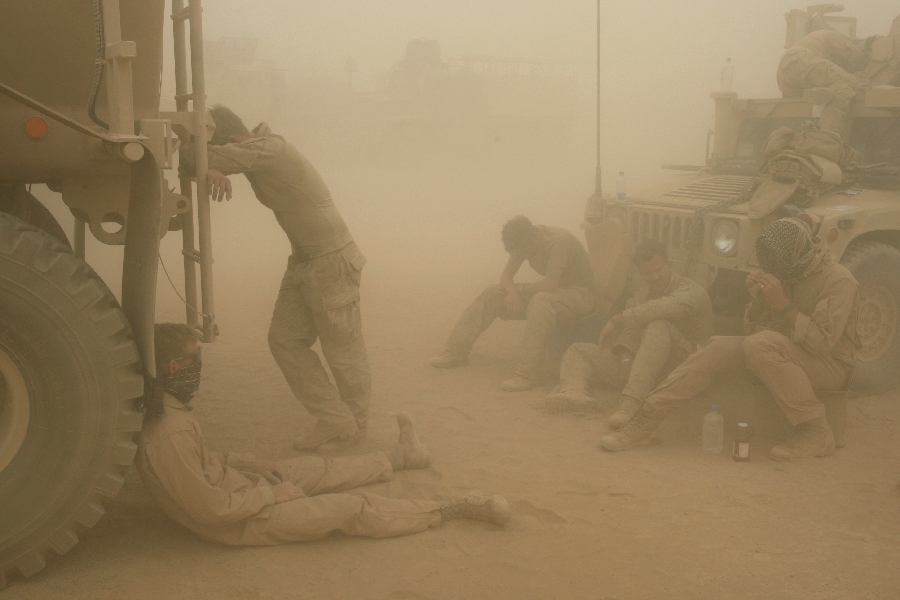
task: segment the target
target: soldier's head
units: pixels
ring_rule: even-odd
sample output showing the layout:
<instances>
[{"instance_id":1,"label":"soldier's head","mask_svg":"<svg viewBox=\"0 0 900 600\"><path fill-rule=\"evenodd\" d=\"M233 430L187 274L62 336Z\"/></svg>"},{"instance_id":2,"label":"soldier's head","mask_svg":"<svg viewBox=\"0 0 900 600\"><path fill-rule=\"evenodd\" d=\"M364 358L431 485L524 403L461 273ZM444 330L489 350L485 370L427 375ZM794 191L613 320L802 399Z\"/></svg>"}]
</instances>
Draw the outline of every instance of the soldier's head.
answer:
<instances>
[{"instance_id":1,"label":"soldier's head","mask_svg":"<svg viewBox=\"0 0 900 600\"><path fill-rule=\"evenodd\" d=\"M635 249L633 256L633 261L639 271L640 276L647 285L653 295L659 295L666 289L671 279L671 269L669 265L666 246L657 240L648 239L638 245Z\"/></svg>"},{"instance_id":2,"label":"soldier's head","mask_svg":"<svg viewBox=\"0 0 900 600\"><path fill-rule=\"evenodd\" d=\"M240 142L245 140L250 137L250 132L239 116L226 106L218 104L209 109L209 111L216 125L215 131L209 143L215 145L223 145L230 142Z\"/></svg>"},{"instance_id":3,"label":"soldier's head","mask_svg":"<svg viewBox=\"0 0 900 600\"><path fill-rule=\"evenodd\" d=\"M537 235L538 231L529 219L522 215L518 215L509 220L503 227L501 235L501 240L505 249L509 254L517 256L529 256L537 244Z\"/></svg>"},{"instance_id":4,"label":"soldier's head","mask_svg":"<svg viewBox=\"0 0 900 600\"><path fill-rule=\"evenodd\" d=\"M195 392L199 389L202 364L200 343L196 333L186 324L163 323L155 325L155 357L157 365L157 376L160 382L160 387L185 403L189 402Z\"/></svg>"},{"instance_id":5,"label":"soldier's head","mask_svg":"<svg viewBox=\"0 0 900 600\"><path fill-rule=\"evenodd\" d=\"M803 276L818 254L815 250L809 227L805 222L797 218L790 217L777 220L764 230L756 240L756 253L759 264L763 271L772 275L783 281L795 280Z\"/></svg>"}]
</instances>

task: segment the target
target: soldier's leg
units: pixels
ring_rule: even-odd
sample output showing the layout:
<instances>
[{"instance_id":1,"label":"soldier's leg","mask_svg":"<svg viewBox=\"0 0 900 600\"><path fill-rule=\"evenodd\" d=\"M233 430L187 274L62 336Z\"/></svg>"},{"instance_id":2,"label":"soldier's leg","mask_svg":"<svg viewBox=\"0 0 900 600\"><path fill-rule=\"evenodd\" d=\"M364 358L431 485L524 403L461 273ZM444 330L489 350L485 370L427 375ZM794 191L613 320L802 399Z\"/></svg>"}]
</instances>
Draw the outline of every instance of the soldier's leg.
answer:
<instances>
[{"instance_id":1,"label":"soldier's leg","mask_svg":"<svg viewBox=\"0 0 900 600\"><path fill-rule=\"evenodd\" d=\"M834 99L825 106L819 121L819 127L824 130L831 131L843 134L846 116L860 84L859 79L830 61L822 61L810 70L806 78L808 87L826 87L832 89Z\"/></svg>"},{"instance_id":2,"label":"soldier's leg","mask_svg":"<svg viewBox=\"0 0 900 600\"><path fill-rule=\"evenodd\" d=\"M739 376L747 374L744 361L743 336L714 336L671 372L668 377L647 396L638 411L621 431L605 435L601 439L601 447L614 451L623 450L648 441L664 418L667 413L681 406L708 388L715 375L727 370Z\"/></svg>"},{"instance_id":3,"label":"soldier's leg","mask_svg":"<svg viewBox=\"0 0 900 600\"><path fill-rule=\"evenodd\" d=\"M515 373L522 379L538 380L540 376L540 368L546 354L548 341L555 325L561 320L570 321L588 315L593 307L592 293L584 288L559 288L552 292L540 292L533 295L527 304L525 330L520 348L521 358Z\"/></svg>"},{"instance_id":4,"label":"soldier's leg","mask_svg":"<svg viewBox=\"0 0 900 600\"><path fill-rule=\"evenodd\" d=\"M595 412L600 410L600 403L586 392L592 384L599 381L606 383L617 380L622 363L614 357L609 349L601 350L597 344L578 343L570 345L563 357L560 370L560 389L558 393L548 396L545 403L546 410L551 413L570 412Z\"/></svg>"},{"instance_id":5,"label":"soldier's leg","mask_svg":"<svg viewBox=\"0 0 900 600\"><path fill-rule=\"evenodd\" d=\"M390 499L368 493L329 493L295 500L274 505L268 518L252 519L246 522L242 543L249 545L267 545L287 542L316 540L338 531L348 535L378 538L416 533L441 524L440 503L431 501Z\"/></svg>"},{"instance_id":6,"label":"soldier's leg","mask_svg":"<svg viewBox=\"0 0 900 600\"><path fill-rule=\"evenodd\" d=\"M467 307L449 335L445 348L448 353L459 356L467 356L476 340L498 317L507 318L516 318L507 314L505 303L505 294L500 285L492 285L487 288Z\"/></svg>"},{"instance_id":7,"label":"soldier's leg","mask_svg":"<svg viewBox=\"0 0 900 600\"><path fill-rule=\"evenodd\" d=\"M760 378L772 394L789 423L794 426L794 431L789 439L771 449L769 455L773 460L792 460L833 454L835 447L834 438L826 419L824 407L815 396L814 389L840 390L845 388L850 374L850 368L827 357L813 355L777 332L766 331L749 336L743 344L748 368Z\"/></svg>"},{"instance_id":8,"label":"soldier's leg","mask_svg":"<svg viewBox=\"0 0 900 600\"><path fill-rule=\"evenodd\" d=\"M340 399L325 370L317 353L311 349L318 336L311 309L303 292L301 271L309 267L306 263L298 264L291 260L283 280L273 314L268 336L270 349L293 393L316 419L329 423L342 423L352 419L352 413Z\"/></svg>"},{"instance_id":9,"label":"soldier's leg","mask_svg":"<svg viewBox=\"0 0 900 600\"><path fill-rule=\"evenodd\" d=\"M304 280L304 290L319 337L323 354L335 380L340 398L349 409L360 429L366 429L371 385L371 373L361 326L360 293L361 270L352 264L342 252L336 252L313 260L308 275Z\"/></svg>"},{"instance_id":10,"label":"soldier's leg","mask_svg":"<svg viewBox=\"0 0 900 600\"><path fill-rule=\"evenodd\" d=\"M338 492L371 484L391 480L393 469L387 456L383 451L362 455L329 458L311 457L303 457L278 461L279 466L285 471L287 480L302 489L307 496L312 496L328 493Z\"/></svg>"},{"instance_id":11,"label":"soldier's leg","mask_svg":"<svg viewBox=\"0 0 900 600\"><path fill-rule=\"evenodd\" d=\"M640 344L634 357L628 380L623 389L623 394L642 402L653 389L660 380L662 372L669 360L675 345L674 337L678 332L667 320L656 320L647 324L642 333Z\"/></svg>"},{"instance_id":12,"label":"soldier's leg","mask_svg":"<svg viewBox=\"0 0 900 600\"><path fill-rule=\"evenodd\" d=\"M769 331L763 331L747 337L743 344L747 366L766 386L773 396L790 424L797 425L811 420L825 417L825 409L816 397L814 390L840 390L845 388L849 375L849 368L830 358L813 355L780 333Z\"/></svg>"}]
</instances>

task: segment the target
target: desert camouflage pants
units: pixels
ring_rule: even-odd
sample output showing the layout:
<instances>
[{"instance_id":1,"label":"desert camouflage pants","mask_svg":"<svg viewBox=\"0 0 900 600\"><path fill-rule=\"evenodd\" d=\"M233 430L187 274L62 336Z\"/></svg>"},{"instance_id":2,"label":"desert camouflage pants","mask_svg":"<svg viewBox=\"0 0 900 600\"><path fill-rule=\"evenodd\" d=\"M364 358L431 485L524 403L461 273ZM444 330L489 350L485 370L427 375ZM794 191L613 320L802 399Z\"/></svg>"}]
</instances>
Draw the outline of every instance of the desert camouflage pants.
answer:
<instances>
[{"instance_id":1,"label":"desert camouflage pants","mask_svg":"<svg viewBox=\"0 0 900 600\"><path fill-rule=\"evenodd\" d=\"M802 52L785 56L780 63L777 74L778 85L784 97L802 97L804 90L816 87L830 88L834 95L833 100L826 105L820 118L819 125L821 129L843 134L845 120L860 83L858 78L827 59L810 53Z\"/></svg>"},{"instance_id":2,"label":"desert camouflage pants","mask_svg":"<svg viewBox=\"0 0 900 600\"><path fill-rule=\"evenodd\" d=\"M440 524L439 503L430 501L392 499L365 492L337 493L373 483L390 479L393 471L385 453L377 452L372 454L328 459L313 457L285 460L278 463L287 473L287 480L302 489L308 497L277 504L267 508L257 516L237 525L243 528L239 538L241 545L266 545L319 539L337 531L350 535L380 538L419 532ZM233 543L234 537L226 536Z\"/></svg>"},{"instance_id":3,"label":"desert camouflage pants","mask_svg":"<svg viewBox=\"0 0 900 600\"><path fill-rule=\"evenodd\" d=\"M322 421L337 423L355 419L359 425L366 425L371 384L371 374L361 327L359 283L364 259L354 243L340 250L311 260L297 260L292 255L281 284L268 335L270 349L294 394L314 417ZM318 354L311 348L318 339L338 389L332 384Z\"/></svg>"},{"instance_id":4,"label":"desert camouflage pants","mask_svg":"<svg viewBox=\"0 0 900 600\"><path fill-rule=\"evenodd\" d=\"M558 288L552 292L540 292L533 294L520 294L526 307L523 314L510 314L506 306L506 293L500 285L493 285L488 287L465 311L452 330L446 345L448 351L458 354L468 354L477 338L498 318L506 320L526 320L526 325L520 348L520 360L516 369L516 374L529 378L539 378L542 364L546 355L548 341L556 324L574 321L590 314L593 308L593 294L589 289L580 287Z\"/></svg>"},{"instance_id":5,"label":"desert camouflage pants","mask_svg":"<svg viewBox=\"0 0 900 600\"><path fill-rule=\"evenodd\" d=\"M845 390L852 368L827 356L817 356L805 350L780 333L772 331L762 331L749 336L714 336L673 371L644 401L657 408L669 410L682 405L708 388L714 376L727 371L732 376L746 376L751 373L760 379L774 397L779 407L790 424L797 425L825 415L824 405L817 399L814 390Z\"/></svg>"},{"instance_id":6,"label":"desert camouflage pants","mask_svg":"<svg viewBox=\"0 0 900 600\"><path fill-rule=\"evenodd\" d=\"M560 374L560 392L576 390L586 392L591 385L599 383L622 390L622 394L642 401L662 379L686 358L688 344L682 335L668 320L657 320L649 323L640 331L633 332L626 330L614 346L601 349L597 344L581 343L571 345L563 357Z\"/></svg>"}]
</instances>

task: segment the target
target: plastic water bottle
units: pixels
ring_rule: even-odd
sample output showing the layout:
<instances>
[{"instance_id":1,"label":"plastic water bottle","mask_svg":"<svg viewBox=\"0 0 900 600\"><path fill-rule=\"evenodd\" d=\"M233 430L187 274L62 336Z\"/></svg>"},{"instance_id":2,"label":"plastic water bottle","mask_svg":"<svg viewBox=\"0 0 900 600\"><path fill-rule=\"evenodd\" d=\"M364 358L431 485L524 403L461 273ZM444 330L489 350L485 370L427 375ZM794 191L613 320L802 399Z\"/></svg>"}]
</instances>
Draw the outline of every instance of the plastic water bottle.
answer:
<instances>
[{"instance_id":1,"label":"plastic water bottle","mask_svg":"<svg viewBox=\"0 0 900 600\"><path fill-rule=\"evenodd\" d=\"M731 91L733 86L734 68L731 58L727 58L725 63L722 68L721 72L720 91Z\"/></svg>"},{"instance_id":2,"label":"plastic water bottle","mask_svg":"<svg viewBox=\"0 0 900 600\"><path fill-rule=\"evenodd\" d=\"M723 448L724 424L724 419L718 411L716 405L712 405L709 412L704 416L702 437L703 445L703 452L711 454L720 454Z\"/></svg>"},{"instance_id":3,"label":"plastic water bottle","mask_svg":"<svg viewBox=\"0 0 900 600\"><path fill-rule=\"evenodd\" d=\"M626 184L625 175L623 171L619 171L617 179L616 188L617 193L616 198L617 203L626 203Z\"/></svg>"}]
</instances>

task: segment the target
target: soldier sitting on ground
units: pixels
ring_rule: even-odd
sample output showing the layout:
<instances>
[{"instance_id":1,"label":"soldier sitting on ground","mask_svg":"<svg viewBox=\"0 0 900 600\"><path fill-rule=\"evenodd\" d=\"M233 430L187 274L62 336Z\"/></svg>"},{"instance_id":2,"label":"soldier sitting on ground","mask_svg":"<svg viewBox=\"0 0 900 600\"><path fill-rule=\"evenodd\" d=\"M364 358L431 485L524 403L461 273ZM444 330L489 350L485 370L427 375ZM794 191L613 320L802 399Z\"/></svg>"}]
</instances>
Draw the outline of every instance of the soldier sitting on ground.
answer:
<instances>
[{"instance_id":1,"label":"soldier sitting on ground","mask_svg":"<svg viewBox=\"0 0 900 600\"><path fill-rule=\"evenodd\" d=\"M180 324L156 325L156 356L160 393L147 401L144 425L139 438L136 465L145 487L163 511L176 521L207 540L232 545L264 545L319 539L335 531L370 537L387 537L419 532L452 518L472 518L503 524L510 516L508 503L500 496L487 497L476 493L445 503L421 500L390 499L366 492L338 492L389 479L396 470L425 468L431 464L427 449L420 443L413 421L405 412L396 415L400 431L399 443L387 452L327 459L311 457L272 462L256 461L252 455L211 453L188 404L200 385L201 353L197 338L188 326Z\"/></svg>"},{"instance_id":2,"label":"soldier sitting on ground","mask_svg":"<svg viewBox=\"0 0 900 600\"><path fill-rule=\"evenodd\" d=\"M521 345L521 358L516 370L516 377L503 381L501 388L507 391L522 391L534 388L542 383L542 370L550 336L557 323L575 321L590 314L593 307L593 276L587 253L580 241L571 233L563 228L535 225L526 217L519 215L507 222L502 229L501 239L509 257L499 284L488 287L465 311L451 332L443 353L429 360L434 367L447 368L465 365L474 343L496 318L526 320L525 331ZM525 260L543 279L533 283L516 284L513 279Z\"/></svg>"},{"instance_id":3,"label":"soldier sitting on ground","mask_svg":"<svg viewBox=\"0 0 900 600\"><path fill-rule=\"evenodd\" d=\"M740 375L751 372L766 386L794 431L787 441L772 448L769 457L775 460L790 460L832 454L835 447L833 435L826 420L824 405L817 399L815 390L837 391L846 389L853 370L855 354L860 345L856 330L859 305L859 284L845 267L832 261L827 250L815 248L807 225L799 219L784 218L776 221L761 234L756 243L756 255L763 270L750 273L745 281L753 299L745 310L744 323L748 336L715 336L674 370L645 400L638 411L622 430L601 437L601 447L611 451L623 450L649 441L666 414L707 389L715 375L727 371Z\"/></svg>"},{"instance_id":4,"label":"soldier sitting on ground","mask_svg":"<svg viewBox=\"0 0 900 600\"><path fill-rule=\"evenodd\" d=\"M626 310L610 319L601 332L598 344L580 343L571 345L563 357L560 375L560 392L548 397L546 403L549 412L580 411L599 411L599 402L588 394L587 390L593 383L601 383L623 390L620 405L608 421L610 428L619 429L636 413L644 399L660 381L711 335L713 318L710 300L706 291L695 282L672 272L664 245L654 240L647 240L636 247L633 259L645 284L626 304Z\"/></svg>"}]
</instances>

